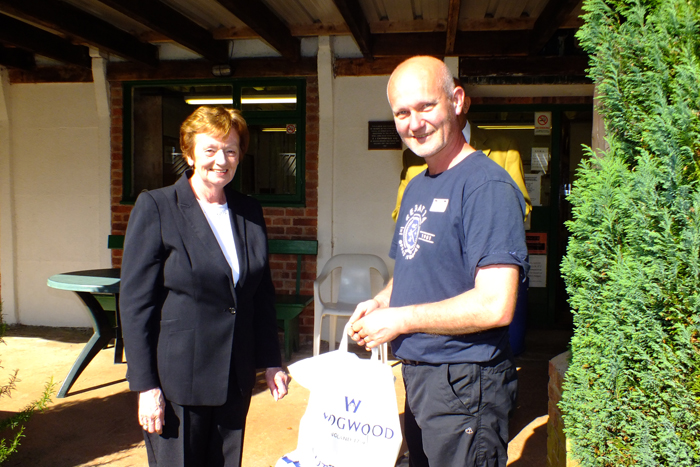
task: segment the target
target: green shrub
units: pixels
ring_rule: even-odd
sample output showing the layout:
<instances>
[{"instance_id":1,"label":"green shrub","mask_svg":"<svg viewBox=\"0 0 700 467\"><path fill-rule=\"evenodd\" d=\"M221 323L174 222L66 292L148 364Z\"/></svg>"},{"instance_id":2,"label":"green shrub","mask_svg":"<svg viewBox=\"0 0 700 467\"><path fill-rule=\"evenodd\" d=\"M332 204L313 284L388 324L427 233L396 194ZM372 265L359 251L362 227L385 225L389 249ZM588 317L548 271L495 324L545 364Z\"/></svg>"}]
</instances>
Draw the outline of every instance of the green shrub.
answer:
<instances>
[{"instance_id":1,"label":"green shrub","mask_svg":"<svg viewBox=\"0 0 700 467\"><path fill-rule=\"evenodd\" d=\"M10 434L10 440L0 438L0 465L6 461L8 457L17 451L21 438L24 437L24 424L31 416L34 412L44 410L51 401L51 396L55 392L54 387L53 378L46 385L42 396L38 401L34 402L18 413L0 421L0 431L3 435ZM15 370L9 377L8 383L4 385L0 385L0 398L10 396L12 391L16 389L17 375L19 370ZM3 320L2 315L2 308L0 303L0 344L5 344L3 337L6 331L6 325Z\"/></svg>"},{"instance_id":2,"label":"green shrub","mask_svg":"<svg viewBox=\"0 0 700 467\"><path fill-rule=\"evenodd\" d=\"M573 206L573 220L566 224L572 235L561 267L575 318L571 360L560 405L573 456L583 466L700 466L700 185L700 0L677 0L617 1L585 0L585 23L577 36L591 57L590 75L597 85L599 109L605 123L609 150L597 156L589 149L569 199Z\"/></svg>"}]
</instances>

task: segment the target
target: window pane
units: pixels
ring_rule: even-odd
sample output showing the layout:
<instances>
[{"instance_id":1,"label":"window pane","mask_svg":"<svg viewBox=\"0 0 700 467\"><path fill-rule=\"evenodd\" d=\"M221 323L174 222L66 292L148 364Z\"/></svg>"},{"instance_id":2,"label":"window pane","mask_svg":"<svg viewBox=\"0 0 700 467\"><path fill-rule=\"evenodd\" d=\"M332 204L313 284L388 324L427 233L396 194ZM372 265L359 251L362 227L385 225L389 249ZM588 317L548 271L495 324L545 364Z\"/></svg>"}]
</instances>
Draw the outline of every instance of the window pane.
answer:
<instances>
[{"instance_id":1,"label":"window pane","mask_svg":"<svg viewBox=\"0 0 700 467\"><path fill-rule=\"evenodd\" d=\"M133 88L131 133L132 137L132 157L131 176L133 181L130 193L124 194L133 200L141 191L154 189L173 184L186 169L186 165L182 159L179 144L179 131L182 123L203 101L191 101L195 97L199 99L218 97L225 107L232 107L233 86L146 86Z\"/></svg>"},{"instance_id":2,"label":"window pane","mask_svg":"<svg viewBox=\"0 0 700 467\"><path fill-rule=\"evenodd\" d=\"M521 158L526 184L535 188L529 193L533 206L549 206L551 194L551 167L550 162L552 151L551 135L536 134L535 127L535 111L507 111L473 112L469 111L468 116L469 121L486 134L485 145L496 144L501 149L512 147L518 148ZM475 149L491 149L484 147L478 147Z\"/></svg>"},{"instance_id":3,"label":"window pane","mask_svg":"<svg viewBox=\"0 0 700 467\"><path fill-rule=\"evenodd\" d=\"M241 109L244 111L285 111L296 110L297 91L296 86L245 86L241 88Z\"/></svg>"},{"instance_id":4,"label":"window pane","mask_svg":"<svg viewBox=\"0 0 700 467\"><path fill-rule=\"evenodd\" d=\"M304 98L305 82L301 80L279 79L247 80L174 82L152 84L137 82L124 84L125 95L131 99L125 104L124 135L125 156L123 202L133 202L141 191L155 189L175 183L186 168L179 145L179 130L182 123L197 107L220 105L241 110L250 127L251 143L234 179L235 188L256 197L265 205L304 205Z\"/></svg>"},{"instance_id":5,"label":"window pane","mask_svg":"<svg viewBox=\"0 0 700 467\"><path fill-rule=\"evenodd\" d=\"M249 128L250 132L250 144L247 152L239 167L242 192L248 194L296 194L297 161L296 146L297 141L296 124L250 124Z\"/></svg>"}]
</instances>

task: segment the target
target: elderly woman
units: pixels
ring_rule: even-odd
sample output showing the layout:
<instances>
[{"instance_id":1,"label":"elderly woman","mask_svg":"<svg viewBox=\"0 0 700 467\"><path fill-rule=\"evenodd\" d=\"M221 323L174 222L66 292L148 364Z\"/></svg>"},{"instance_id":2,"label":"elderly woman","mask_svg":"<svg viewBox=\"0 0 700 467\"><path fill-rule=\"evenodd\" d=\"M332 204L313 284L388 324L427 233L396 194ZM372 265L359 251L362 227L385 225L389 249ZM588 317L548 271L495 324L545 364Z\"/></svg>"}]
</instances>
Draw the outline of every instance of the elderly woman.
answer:
<instances>
[{"instance_id":1,"label":"elderly woman","mask_svg":"<svg viewBox=\"0 0 700 467\"><path fill-rule=\"evenodd\" d=\"M274 291L268 261L266 230L261 207L256 201L235 191L229 185L249 142L248 128L239 111L222 108L199 107L182 125L179 137L183 155L190 168L173 186L142 193L138 198L131 214L126 235L122 263L120 305L130 390L139 392L138 418L144 432L150 466L239 466L241 462L244 428L257 368L264 368L267 384L276 401L287 394L288 375L282 370L274 304Z\"/></svg>"}]
</instances>

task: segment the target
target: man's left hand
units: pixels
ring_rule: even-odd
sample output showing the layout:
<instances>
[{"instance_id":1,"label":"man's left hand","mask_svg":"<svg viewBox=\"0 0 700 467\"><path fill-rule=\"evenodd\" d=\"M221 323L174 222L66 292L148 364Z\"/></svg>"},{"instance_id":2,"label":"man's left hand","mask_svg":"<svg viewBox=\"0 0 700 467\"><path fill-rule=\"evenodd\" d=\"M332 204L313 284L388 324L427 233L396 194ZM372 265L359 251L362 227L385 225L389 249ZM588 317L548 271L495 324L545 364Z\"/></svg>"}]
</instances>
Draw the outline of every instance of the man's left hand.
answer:
<instances>
[{"instance_id":1,"label":"man's left hand","mask_svg":"<svg viewBox=\"0 0 700 467\"><path fill-rule=\"evenodd\" d=\"M353 323L349 331L350 337L360 345L364 345L368 349L372 349L392 340L402 333L402 326L404 315L401 308L378 308L371 313L365 315Z\"/></svg>"},{"instance_id":2,"label":"man's left hand","mask_svg":"<svg viewBox=\"0 0 700 467\"><path fill-rule=\"evenodd\" d=\"M289 375L280 367L272 367L266 369L265 376L268 387L276 402L286 396L288 392Z\"/></svg>"}]
</instances>

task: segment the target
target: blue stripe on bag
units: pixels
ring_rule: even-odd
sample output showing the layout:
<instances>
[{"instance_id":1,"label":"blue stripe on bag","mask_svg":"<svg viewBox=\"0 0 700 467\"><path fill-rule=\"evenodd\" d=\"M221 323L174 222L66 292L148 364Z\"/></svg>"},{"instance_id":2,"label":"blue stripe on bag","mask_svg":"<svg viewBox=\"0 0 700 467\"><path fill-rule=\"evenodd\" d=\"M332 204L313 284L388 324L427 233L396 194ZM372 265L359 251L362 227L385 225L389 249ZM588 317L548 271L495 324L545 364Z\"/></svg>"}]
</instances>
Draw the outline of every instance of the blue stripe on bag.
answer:
<instances>
[{"instance_id":1,"label":"blue stripe on bag","mask_svg":"<svg viewBox=\"0 0 700 467\"><path fill-rule=\"evenodd\" d=\"M280 461L284 461L285 464L296 467L300 467L300 463L295 461L290 460L287 456L285 456L281 458Z\"/></svg>"}]
</instances>

